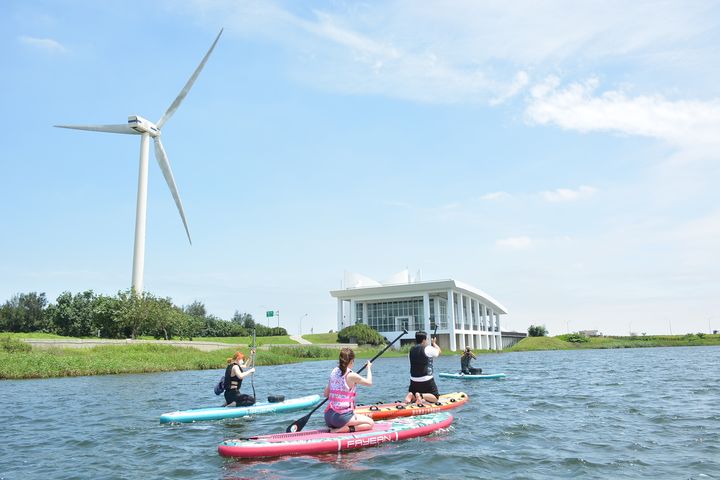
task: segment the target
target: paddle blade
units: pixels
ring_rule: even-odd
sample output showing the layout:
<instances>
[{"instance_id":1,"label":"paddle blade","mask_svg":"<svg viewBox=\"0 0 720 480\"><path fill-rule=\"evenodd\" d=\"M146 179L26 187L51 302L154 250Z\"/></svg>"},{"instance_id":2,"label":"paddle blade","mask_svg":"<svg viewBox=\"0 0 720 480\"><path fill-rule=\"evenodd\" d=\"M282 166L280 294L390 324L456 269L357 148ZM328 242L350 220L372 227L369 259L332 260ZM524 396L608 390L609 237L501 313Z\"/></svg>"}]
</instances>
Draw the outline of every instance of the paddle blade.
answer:
<instances>
[{"instance_id":1,"label":"paddle blade","mask_svg":"<svg viewBox=\"0 0 720 480\"><path fill-rule=\"evenodd\" d=\"M201 62L185 85L181 91L156 125L160 129L162 129L163 125L168 121L178 108L192 87L198 76L204 67L208 59L215 47L223 31L222 28L208 51L203 58Z\"/></svg>"},{"instance_id":2,"label":"paddle blade","mask_svg":"<svg viewBox=\"0 0 720 480\"><path fill-rule=\"evenodd\" d=\"M106 133L129 134L140 134L134 130L126 124L115 124L113 125L54 125L54 127L59 128L72 129L90 131L102 132Z\"/></svg>"},{"instance_id":3,"label":"paddle blade","mask_svg":"<svg viewBox=\"0 0 720 480\"><path fill-rule=\"evenodd\" d=\"M303 417L292 424L286 428L286 433L293 433L301 431L304 427L309 419L312 412L311 413Z\"/></svg>"},{"instance_id":4,"label":"paddle blade","mask_svg":"<svg viewBox=\"0 0 720 480\"><path fill-rule=\"evenodd\" d=\"M192 243L184 211L174 179L170 165L165 151L159 136L154 138L154 143L156 158L168 186L170 190L182 220L189 241L192 246Z\"/></svg>"}]
</instances>

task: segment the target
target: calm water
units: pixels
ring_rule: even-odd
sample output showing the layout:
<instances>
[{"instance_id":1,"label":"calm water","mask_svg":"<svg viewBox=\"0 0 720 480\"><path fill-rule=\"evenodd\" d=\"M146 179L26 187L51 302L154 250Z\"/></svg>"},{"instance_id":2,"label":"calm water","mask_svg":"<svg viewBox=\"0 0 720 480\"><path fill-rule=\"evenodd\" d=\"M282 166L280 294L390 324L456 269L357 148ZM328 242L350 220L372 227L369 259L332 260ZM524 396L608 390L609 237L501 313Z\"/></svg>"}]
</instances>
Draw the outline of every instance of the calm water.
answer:
<instances>
[{"instance_id":1,"label":"calm water","mask_svg":"<svg viewBox=\"0 0 720 480\"><path fill-rule=\"evenodd\" d=\"M510 378L499 381L438 380L441 391L465 391L472 397L467 406L454 411L456 419L451 429L432 436L343 454L258 461L223 460L216 452L217 444L226 438L279 432L307 411L218 422L178 425L159 425L158 415L167 411L220 404L211 390L221 371L207 371L0 382L0 479L51 478L196 478L219 479L252 478L556 478L720 478L720 347L638 349L513 353L481 356L475 363L487 372L507 372ZM260 368L255 383L258 395L283 394L289 397L321 392L333 361ZM359 389L360 402L401 399L407 386L407 359L380 358L374 365L375 386ZM438 371L457 370L460 357L444 357L437 361ZM316 412L305 429L322 426L322 415Z\"/></svg>"}]
</instances>

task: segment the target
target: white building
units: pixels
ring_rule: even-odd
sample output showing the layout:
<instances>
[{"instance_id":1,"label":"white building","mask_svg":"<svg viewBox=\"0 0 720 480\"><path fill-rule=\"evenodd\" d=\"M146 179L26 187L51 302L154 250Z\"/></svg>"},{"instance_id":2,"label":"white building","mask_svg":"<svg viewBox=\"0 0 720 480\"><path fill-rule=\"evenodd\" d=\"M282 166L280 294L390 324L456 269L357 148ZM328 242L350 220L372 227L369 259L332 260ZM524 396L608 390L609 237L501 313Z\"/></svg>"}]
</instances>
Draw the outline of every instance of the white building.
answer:
<instances>
[{"instance_id":1,"label":"white building","mask_svg":"<svg viewBox=\"0 0 720 480\"><path fill-rule=\"evenodd\" d=\"M346 274L343 289L331 291L331 296L337 298L337 330L359 323L367 324L389 339L395 339L405 327L409 334L403 343L414 342L414 333L418 330L424 330L431 335L437 323L438 341L441 347L452 351L463 350L467 345L474 349L502 350L500 315L508 313L500 303L484 292L470 285L454 280L419 281L419 275L413 279L406 270L381 283L357 274Z\"/></svg>"}]
</instances>

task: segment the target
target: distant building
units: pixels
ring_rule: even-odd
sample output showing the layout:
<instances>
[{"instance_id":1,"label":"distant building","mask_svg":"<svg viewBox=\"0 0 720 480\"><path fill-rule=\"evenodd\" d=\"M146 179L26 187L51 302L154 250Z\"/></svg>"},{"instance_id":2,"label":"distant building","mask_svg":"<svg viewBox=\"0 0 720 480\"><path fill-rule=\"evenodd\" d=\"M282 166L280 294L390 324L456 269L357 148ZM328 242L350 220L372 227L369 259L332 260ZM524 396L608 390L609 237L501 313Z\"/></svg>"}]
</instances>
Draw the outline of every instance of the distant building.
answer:
<instances>
[{"instance_id":1,"label":"distant building","mask_svg":"<svg viewBox=\"0 0 720 480\"><path fill-rule=\"evenodd\" d=\"M602 333L597 330L582 330L577 332L580 334L589 337L602 337Z\"/></svg>"},{"instance_id":2,"label":"distant building","mask_svg":"<svg viewBox=\"0 0 720 480\"><path fill-rule=\"evenodd\" d=\"M351 325L363 323L373 328L389 339L397 337L405 327L409 333L402 343L414 342L414 333L420 329L431 334L437 324L438 342L441 348L452 351L461 350L468 346L474 349L503 350L500 316L508 313L507 309L486 293L472 286L452 279L421 282L419 273L414 279L405 269L382 283L361 275L346 273L343 288L329 292L337 301L337 330Z\"/></svg>"},{"instance_id":3,"label":"distant building","mask_svg":"<svg viewBox=\"0 0 720 480\"><path fill-rule=\"evenodd\" d=\"M502 344L502 348L505 349L510 347L516 344L521 340L527 337L529 335L525 332L503 331L501 333Z\"/></svg>"}]
</instances>

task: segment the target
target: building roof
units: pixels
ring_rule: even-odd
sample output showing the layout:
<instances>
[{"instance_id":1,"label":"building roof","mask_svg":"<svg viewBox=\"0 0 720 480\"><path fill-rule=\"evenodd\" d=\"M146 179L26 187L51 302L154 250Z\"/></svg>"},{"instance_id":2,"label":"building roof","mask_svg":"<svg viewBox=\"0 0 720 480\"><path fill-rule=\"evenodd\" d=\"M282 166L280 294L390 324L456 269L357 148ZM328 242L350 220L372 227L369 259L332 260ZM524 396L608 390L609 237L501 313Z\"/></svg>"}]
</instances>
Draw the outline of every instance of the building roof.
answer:
<instances>
[{"instance_id":1,"label":"building roof","mask_svg":"<svg viewBox=\"0 0 720 480\"><path fill-rule=\"evenodd\" d=\"M374 297L385 298L390 295L404 296L426 292L446 292L450 289L462 292L468 295L482 299L483 303L491 307L496 313L507 314L507 310L503 305L488 294L483 291L465 283L451 279L446 280L420 281L384 285L377 282L378 285L350 287L338 290L330 291L331 296L337 298L345 300L356 299L370 300Z\"/></svg>"}]
</instances>

